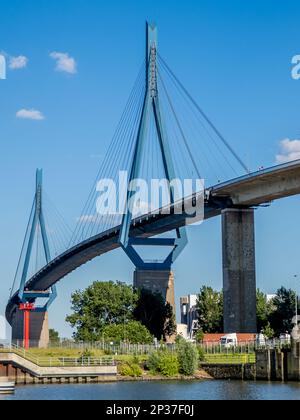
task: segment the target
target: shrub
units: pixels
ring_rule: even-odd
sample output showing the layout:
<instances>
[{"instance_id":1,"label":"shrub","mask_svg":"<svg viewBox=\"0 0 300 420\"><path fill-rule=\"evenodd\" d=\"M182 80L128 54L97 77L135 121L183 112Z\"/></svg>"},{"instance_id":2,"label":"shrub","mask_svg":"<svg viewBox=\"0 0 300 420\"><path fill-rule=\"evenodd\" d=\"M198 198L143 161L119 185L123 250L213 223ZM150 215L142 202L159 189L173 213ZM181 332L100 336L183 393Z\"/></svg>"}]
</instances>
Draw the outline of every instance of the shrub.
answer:
<instances>
[{"instance_id":1,"label":"shrub","mask_svg":"<svg viewBox=\"0 0 300 420\"><path fill-rule=\"evenodd\" d=\"M163 350L165 351L159 351L151 353L148 359L147 368L154 374L160 374L167 377L177 376L179 372L179 366L177 356L176 354Z\"/></svg>"},{"instance_id":2,"label":"shrub","mask_svg":"<svg viewBox=\"0 0 300 420\"><path fill-rule=\"evenodd\" d=\"M85 359L94 357L94 353L90 350L89 349L85 349L81 355L80 356L81 359Z\"/></svg>"},{"instance_id":3,"label":"shrub","mask_svg":"<svg viewBox=\"0 0 300 420\"><path fill-rule=\"evenodd\" d=\"M202 343L204 339L205 334L204 333L201 329L197 331L196 336L196 342L198 343Z\"/></svg>"},{"instance_id":4,"label":"shrub","mask_svg":"<svg viewBox=\"0 0 300 420\"><path fill-rule=\"evenodd\" d=\"M197 349L193 344L186 341L181 341L178 347L177 353L179 365L179 370L181 374L188 376L192 376L196 371L198 367L198 363L199 357Z\"/></svg>"},{"instance_id":5,"label":"shrub","mask_svg":"<svg viewBox=\"0 0 300 420\"><path fill-rule=\"evenodd\" d=\"M202 347L198 347L198 359L200 362L205 361L205 352L203 348Z\"/></svg>"},{"instance_id":6,"label":"shrub","mask_svg":"<svg viewBox=\"0 0 300 420\"><path fill-rule=\"evenodd\" d=\"M142 376L142 370L138 364L128 363L124 364L119 366L119 372L121 376L140 377Z\"/></svg>"},{"instance_id":7,"label":"shrub","mask_svg":"<svg viewBox=\"0 0 300 420\"><path fill-rule=\"evenodd\" d=\"M132 344L150 344L153 342L153 338L147 328L139 322L135 321L131 321L126 324L116 324L106 325L103 330L103 336L106 341L113 341L119 343L123 341L127 341Z\"/></svg>"},{"instance_id":8,"label":"shrub","mask_svg":"<svg viewBox=\"0 0 300 420\"><path fill-rule=\"evenodd\" d=\"M146 364L147 368L148 369L154 374L159 372L159 367L160 359L159 352L157 351L152 353L151 353L148 358L148 360Z\"/></svg>"},{"instance_id":9,"label":"shrub","mask_svg":"<svg viewBox=\"0 0 300 420\"><path fill-rule=\"evenodd\" d=\"M178 359L176 355L168 352L165 352L161 354L159 362L159 372L164 376L168 377L172 377L178 375L179 371L179 366Z\"/></svg>"}]
</instances>

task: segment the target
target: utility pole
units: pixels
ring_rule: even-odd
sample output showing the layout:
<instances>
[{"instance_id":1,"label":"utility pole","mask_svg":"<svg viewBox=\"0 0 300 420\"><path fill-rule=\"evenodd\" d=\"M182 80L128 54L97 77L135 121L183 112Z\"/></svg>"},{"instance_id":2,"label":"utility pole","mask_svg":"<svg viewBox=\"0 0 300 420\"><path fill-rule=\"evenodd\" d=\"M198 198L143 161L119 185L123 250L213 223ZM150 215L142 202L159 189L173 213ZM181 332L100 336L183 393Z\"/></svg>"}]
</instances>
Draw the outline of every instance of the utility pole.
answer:
<instances>
[{"instance_id":1,"label":"utility pole","mask_svg":"<svg viewBox=\"0 0 300 420\"><path fill-rule=\"evenodd\" d=\"M297 281L298 275L294 275L296 285L295 290L295 326L298 327L298 302L297 285Z\"/></svg>"}]
</instances>

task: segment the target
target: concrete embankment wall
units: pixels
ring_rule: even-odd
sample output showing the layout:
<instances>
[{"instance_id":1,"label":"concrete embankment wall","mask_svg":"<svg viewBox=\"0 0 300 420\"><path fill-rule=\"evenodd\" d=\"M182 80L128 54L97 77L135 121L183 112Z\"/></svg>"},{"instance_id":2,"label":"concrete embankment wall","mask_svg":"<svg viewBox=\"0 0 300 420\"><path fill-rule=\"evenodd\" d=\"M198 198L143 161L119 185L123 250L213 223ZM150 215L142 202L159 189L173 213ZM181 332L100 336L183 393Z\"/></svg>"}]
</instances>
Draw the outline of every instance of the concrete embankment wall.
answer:
<instances>
[{"instance_id":1,"label":"concrete embankment wall","mask_svg":"<svg viewBox=\"0 0 300 420\"><path fill-rule=\"evenodd\" d=\"M0 376L8 380L14 381L18 384L45 383L92 382L115 381L117 378L117 366L99 366L77 367L41 367L13 353L4 353L0 355Z\"/></svg>"},{"instance_id":2,"label":"concrete embankment wall","mask_svg":"<svg viewBox=\"0 0 300 420\"><path fill-rule=\"evenodd\" d=\"M202 369L212 377L216 379L220 379L249 380L255 380L256 368L256 364L208 364L202 363L201 365Z\"/></svg>"},{"instance_id":3,"label":"concrete embankment wall","mask_svg":"<svg viewBox=\"0 0 300 420\"><path fill-rule=\"evenodd\" d=\"M211 376L216 379L256 380L279 381L300 381L300 342L293 342L291 349L285 349L281 350L277 349L267 350L258 350L256 353L256 363L250 364L208 364L202 363L202 368Z\"/></svg>"}]
</instances>

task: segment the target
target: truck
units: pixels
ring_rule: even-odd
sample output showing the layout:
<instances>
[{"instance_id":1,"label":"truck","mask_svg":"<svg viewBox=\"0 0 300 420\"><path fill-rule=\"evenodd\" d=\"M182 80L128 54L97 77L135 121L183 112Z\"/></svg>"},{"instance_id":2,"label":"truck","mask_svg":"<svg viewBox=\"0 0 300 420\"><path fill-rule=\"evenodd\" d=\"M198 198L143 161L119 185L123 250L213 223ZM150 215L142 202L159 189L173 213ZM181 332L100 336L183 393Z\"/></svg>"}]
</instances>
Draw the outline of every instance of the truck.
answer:
<instances>
[{"instance_id":1,"label":"truck","mask_svg":"<svg viewBox=\"0 0 300 420\"><path fill-rule=\"evenodd\" d=\"M221 337L220 342L221 346L222 346L225 348L229 348L236 347L238 344L238 340L236 332L231 334L227 334Z\"/></svg>"}]
</instances>

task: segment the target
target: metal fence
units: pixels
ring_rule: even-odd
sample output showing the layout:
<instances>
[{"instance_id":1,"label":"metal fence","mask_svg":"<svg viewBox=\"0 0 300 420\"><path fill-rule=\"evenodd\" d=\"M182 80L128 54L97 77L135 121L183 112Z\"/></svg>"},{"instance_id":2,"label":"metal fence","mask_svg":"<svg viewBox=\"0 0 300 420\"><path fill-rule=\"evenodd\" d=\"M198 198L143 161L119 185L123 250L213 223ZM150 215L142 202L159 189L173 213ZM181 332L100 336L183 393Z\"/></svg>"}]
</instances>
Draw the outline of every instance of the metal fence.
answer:
<instances>
[{"instance_id":1,"label":"metal fence","mask_svg":"<svg viewBox=\"0 0 300 420\"><path fill-rule=\"evenodd\" d=\"M83 353L86 351L102 351L105 356L124 355L147 355L159 349L167 349L172 352L176 352L176 344L170 344L160 343L148 345L140 344L119 343L107 342L76 342L68 339L49 343L48 350L54 349L71 350L77 350ZM290 342L277 339L274 339L262 344L252 341L241 343L235 346L229 347L220 344L220 342L212 342L200 344L193 343L194 345L201 349L204 354L252 354L259 349L272 349L276 348L281 349L290 347ZM39 348L39 342L30 341L30 348ZM23 344L22 340L14 342L15 347L22 348Z\"/></svg>"},{"instance_id":2,"label":"metal fence","mask_svg":"<svg viewBox=\"0 0 300 420\"><path fill-rule=\"evenodd\" d=\"M265 349L279 349L290 348L291 344L289 340L284 340L274 339L266 341L264 344L255 341L251 341L240 343L236 346L228 347L220 344L220 342L213 342L198 344L198 346L202 349L205 354L248 354L255 353L256 350Z\"/></svg>"},{"instance_id":3,"label":"metal fence","mask_svg":"<svg viewBox=\"0 0 300 420\"><path fill-rule=\"evenodd\" d=\"M97 342L77 342L70 340L60 340L62 341L48 343L47 350L56 349L68 350L89 351L102 351L106 355L146 355L151 353L156 350L161 349L167 349L171 351L176 351L176 344L166 344L158 343L157 345L139 344ZM37 341L30 341L30 348L39 348L41 344ZM15 340L14 345L19 348L23 347L23 340Z\"/></svg>"},{"instance_id":4,"label":"metal fence","mask_svg":"<svg viewBox=\"0 0 300 420\"><path fill-rule=\"evenodd\" d=\"M40 367L84 367L107 366L115 366L116 362L113 357L103 357L99 358L91 357L86 357L84 356L75 358L65 357L40 357L35 355L28 351L23 348L13 344L11 345L4 345L0 350L0 352L13 353L18 355Z\"/></svg>"}]
</instances>

